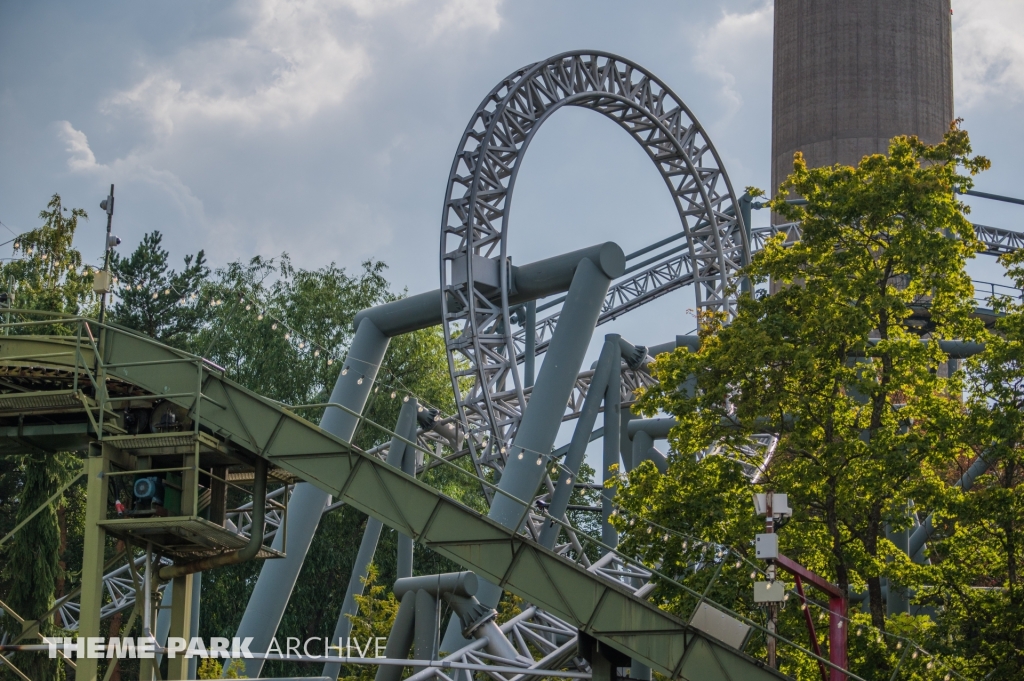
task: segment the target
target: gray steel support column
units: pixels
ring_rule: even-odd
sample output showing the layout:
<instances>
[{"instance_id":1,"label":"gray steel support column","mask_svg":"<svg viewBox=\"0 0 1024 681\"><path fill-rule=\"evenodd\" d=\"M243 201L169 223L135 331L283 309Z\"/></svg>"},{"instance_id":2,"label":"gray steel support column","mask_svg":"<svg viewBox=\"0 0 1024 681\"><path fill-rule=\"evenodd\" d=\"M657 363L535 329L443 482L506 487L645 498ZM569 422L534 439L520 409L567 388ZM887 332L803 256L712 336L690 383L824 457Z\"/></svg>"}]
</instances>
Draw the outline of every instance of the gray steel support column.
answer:
<instances>
[{"instance_id":1,"label":"gray steel support column","mask_svg":"<svg viewBox=\"0 0 1024 681\"><path fill-rule=\"evenodd\" d=\"M526 333L524 355L524 387L533 387L535 380L536 342L536 301L531 300L526 305Z\"/></svg>"},{"instance_id":2,"label":"gray steel support column","mask_svg":"<svg viewBox=\"0 0 1024 681\"><path fill-rule=\"evenodd\" d=\"M434 646L437 634L437 600L432 594L425 590L416 590L414 637L414 658L419 659L434 659Z\"/></svg>"},{"instance_id":3,"label":"gray steel support column","mask_svg":"<svg viewBox=\"0 0 1024 681\"><path fill-rule=\"evenodd\" d=\"M911 556L916 556L922 549L925 543L934 531L933 522L933 515L929 514L917 529L910 536L907 553ZM984 458L989 453L985 450L971 465L956 484L965 492L971 488L976 478L985 473L992 463Z\"/></svg>"},{"instance_id":4,"label":"gray steel support column","mask_svg":"<svg viewBox=\"0 0 1024 681\"><path fill-rule=\"evenodd\" d=\"M412 538L399 532L397 540L397 578L409 577L413 576L414 543ZM405 403L395 432L415 443L417 435L417 422L416 413L419 409L418 405L409 412L411 417L405 425L405 430L402 430L405 407L416 403L415 398L411 398ZM400 442L402 453L401 461L396 464L406 473L411 476L415 476L416 466L416 449L404 443ZM396 447L394 439L391 446ZM391 457L389 452L389 462Z\"/></svg>"},{"instance_id":5,"label":"gray steel support column","mask_svg":"<svg viewBox=\"0 0 1024 681\"><path fill-rule=\"evenodd\" d=\"M383 525L381 521L367 516L367 522L357 555L352 568L346 593L331 641L344 640L350 636L352 624L349 616L357 613L358 605L355 598L362 593L369 566L373 559ZM408 439L414 441L417 424L416 415L419 407L416 399L410 397L402 406L395 429L396 434L413 432L413 437ZM391 442L386 461L390 465L400 469L407 454L412 457L415 450L395 436ZM337 662L329 662L324 665L322 675L337 680L342 665Z\"/></svg>"},{"instance_id":6,"label":"gray steel support column","mask_svg":"<svg viewBox=\"0 0 1024 681\"><path fill-rule=\"evenodd\" d=\"M621 273L621 260L617 272L607 272L585 257L577 266L529 403L525 411L514 442L508 453L508 462L498 488L517 498L531 503L546 471L543 455L550 453L569 399L599 317L612 277ZM501 494L495 496L488 516L509 528L520 528L525 520L529 509ZM476 598L488 608L495 608L502 594L502 588L483 579ZM441 649L450 652L456 650L458 643L465 641L453 620L446 632ZM541 466L535 463L541 454Z\"/></svg>"},{"instance_id":7,"label":"gray steel support column","mask_svg":"<svg viewBox=\"0 0 1024 681\"><path fill-rule=\"evenodd\" d=\"M409 591L403 596L385 647L385 657L400 659L406 659L413 644L416 604L416 591ZM404 667L393 665L380 665L375 676L375 681L400 681Z\"/></svg>"},{"instance_id":8,"label":"gray steel support column","mask_svg":"<svg viewBox=\"0 0 1024 681\"><path fill-rule=\"evenodd\" d=\"M287 555L284 559L269 560L264 563L238 629L237 637L253 637L252 652L266 652L277 630L324 509L329 504L330 496L307 482L296 485L291 497L287 517L287 531L276 533L272 546L281 551L284 534L288 536ZM369 319L360 322L343 366L349 371L339 374L329 400L361 414L372 387L390 340ZM327 408L321 420L320 427L347 442L355 433L357 418L337 408ZM250 659L246 661L246 676L258 679L264 660Z\"/></svg>"},{"instance_id":9,"label":"gray steel support column","mask_svg":"<svg viewBox=\"0 0 1024 681\"><path fill-rule=\"evenodd\" d=\"M165 586L157 613L156 624L154 631L154 636L156 640L161 647L165 647L170 628L171 618L171 609L173 598L173 581ZM163 658L162 653L155 653L155 667L159 668Z\"/></svg>"},{"instance_id":10,"label":"gray steel support column","mask_svg":"<svg viewBox=\"0 0 1024 681\"><path fill-rule=\"evenodd\" d=\"M888 582L888 592L886 600L886 607L887 615L909 612L909 603L907 589L896 583L890 578ZM909 528L895 532L886 523L886 537L897 546L902 552L907 553L909 548L910 534Z\"/></svg>"},{"instance_id":11,"label":"gray steel support column","mask_svg":"<svg viewBox=\"0 0 1024 681\"><path fill-rule=\"evenodd\" d=\"M330 496L309 483L297 483L290 498L286 524L288 541L286 558L265 561L239 626L237 636L254 638L250 649L254 652L266 652L275 634L323 511L330 502ZM250 659L245 661L246 675L257 679L263 667L263 660ZM285 532L279 530L273 539L272 548L282 551Z\"/></svg>"},{"instance_id":12,"label":"gray steel support column","mask_svg":"<svg viewBox=\"0 0 1024 681\"><path fill-rule=\"evenodd\" d=\"M654 446L652 437L646 432L641 430L634 435L632 456L633 458L633 468L637 467L640 463L646 460L651 460L663 475L667 470L667 460L664 454L657 450Z\"/></svg>"},{"instance_id":13,"label":"gray steel support column","mask_svg":"<svg viewBox=\"0 0 1024 681\"><path fill-rule=\"evenodd\" d=\"M563 519L574 489L570 480L576 479L581 465L585 458L587 448L604 396L610 365L619 359L618 351L611 349L605 344L600 355L571 440L563 464L568 471L562 470L558 478L548 513L554 517ZM539 540L540 544L550 549L554 547L561 529L559 525L549 522L542 530Z\"/></svg>"},{"instance_id":14,"label":"gray steel support column","mask_svg":"<svg viewBox=\"0 0 1024 681\"><path fill-rule=\"evenodd\" d=\"M620 440L621 416L621 362L616 359L609 368L608 378L605 390L604 409L604 431L603 446L602 481L605 485L602 490L602 540L604 544L613 547L617 546L618 538L617 530L610 523L615 489L607 487L607 482L616 477L621 458L620 454L621 444ZM608 333L605 337L605 348L616 351L620 348L620 335Z\"/></svg>"},{"instance_id":15,"label":"gray steel support column","mask_svg":"<svg viewBox=\"0 0 1024 681\"><path fill-rule=\"evenodd\" d=\"M546 472L544 457L549 455L569 399L598 319L611 279L587 258L579 263L528 406L524 414L514 442L508 451L508 462L499 486L501 490L520 500L531 502ZM503 495L496 495L488 516L509 528L519 528L525 520L527 508ZM497 603L480 598L484 604L493 607ZM535 464L539 455L543 465Z\"/></svg>"}]
</instances>

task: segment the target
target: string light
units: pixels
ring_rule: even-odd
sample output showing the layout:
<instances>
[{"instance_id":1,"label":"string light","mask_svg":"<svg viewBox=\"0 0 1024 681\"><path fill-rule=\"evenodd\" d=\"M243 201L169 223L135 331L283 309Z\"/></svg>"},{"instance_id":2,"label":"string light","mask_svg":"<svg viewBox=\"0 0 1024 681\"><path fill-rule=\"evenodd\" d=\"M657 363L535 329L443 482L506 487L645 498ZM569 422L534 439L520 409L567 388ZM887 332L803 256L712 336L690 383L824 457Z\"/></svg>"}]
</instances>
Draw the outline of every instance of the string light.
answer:
<instances>
[{"instance_id":1,"label":"string light","mask_svg":"<svg viewBox=\"0 0 1024 681\"><path fill-rule=\"evenodd\" d=\"M570 476L566 478L566 484L572 484L572 477Z\"/></svg>"},{"instance_id":2,"label":"string light","mask_svg":"<svg viewBox=\"0 0 1024 681\"><path fill-rule=\"evenodd\" d=\"M541 464L542 466L542 459L539 455L536 461L536 465L540 466Z\"/></svg>"},{"instance_id":3,"label":"string light","mask_svg":"<svg viewBox=\"0 0 1024 681\"><path fill-rule=\"evenodd\" d=\"M276 321L275 323L272 323L272 330L276 330L278 325L277 325Z\"/></svg>"},{"instance_id":4,"label":"string light","mask_svg":"<svg viewBox=\"0 0 1024 681\"><path fill-rule=\"evenodd\" d=\"M408 402L409 398L408 396L404 396L403 401L404 402Z\"/></svg>"},{"instance_id":5,"label":"string light","mask_svg":"<svg viewBox=\"0 0 1024 681\"><path fill-rule=\"evenodd\" d=\"M292 335L288 332L286 332L284 336L285 341L290 340L291 336Z\"/></svg>"},{"instance_id":6,"label":"string light","mask_svg":"<svg viewBox=\"0 0 1024 681\"><path fill-rule=\"evenodd\" d=\"M333 358L328 358L327 364L329 365L333 364Z\"/></svg>"},{"instance_id":7,"label":"string light","mask_svg":"<svg viewBox=\"0 0 1024 681\"><path fill-rule=\"evenodd\" d=\"M260 321L263 320L264 316L261 312L260 314L257 315L257 319Z\"/></svg>"},{"instance_id":8,"label":"string light","mask_svg":"<svg viewBox=\"0 0 1024 681\"><path fill-rule=\"evenodd\" d=\"M395 399L396 398L396 394L393 390L390 395L391 399Z\"/></svg>"},{"instance_id":9,"label":"string light","mask_svg":"<svg viewBox=\"0 0 1024 681\"><path fill-rule=\"evenodd\" d=\"M341 373L342 376L347 375L348 371L348 366L344 367Z\"/></svg>"},{"instance_id":10,"label":"string light","mask_svg":"<svg viewBox=\"0 0 1024 681\"><path fill-rule=\"evenodd\" d=\"M362 376L358 379L357 380L357 385L362 385L364 380Z\"/></svg>"}]
</instances>

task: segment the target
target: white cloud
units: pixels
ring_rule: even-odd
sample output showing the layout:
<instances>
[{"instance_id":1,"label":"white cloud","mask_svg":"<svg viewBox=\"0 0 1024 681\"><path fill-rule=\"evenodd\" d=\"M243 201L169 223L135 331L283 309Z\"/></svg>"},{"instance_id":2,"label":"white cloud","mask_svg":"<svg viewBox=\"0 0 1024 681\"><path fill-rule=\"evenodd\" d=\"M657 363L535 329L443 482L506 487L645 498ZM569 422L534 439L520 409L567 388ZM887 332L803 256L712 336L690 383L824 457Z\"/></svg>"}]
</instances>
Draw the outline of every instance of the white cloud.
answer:
<instances>
[{"instance_id":1,"label":"white cloud","mask_svg":"<svg viewBox=\"0 0 1024 681\"><path fill-rule=\"evenodd\" d=\"M207 226L210 224L201 201L193 193L173 172L152 167L135 153L106 164L98 162L85 133L74 128L70 121L57 122L58 135L65 143L69 156L67 164L72 173L115 180L119 184L129 184L138 182L156 189L182 215L196 224Z\"/></svg>"},{"instance_id":2,"label":"white cloud","mask_svg":"<svg viewBox=\"0 0 1024 681\"><path fill-rule=\"evenodd\" d=\"M58 135L66 143L66 150L69 155L67 163L69 168L73 171L90 171L98 167L95 156L90 147L85 133L74 128L69 121L59 121L58 126Z\"/></svg>"},{"instance_id":3,"label":"white cloud","mask_svg":"<svg viewBox=\"0 0 1024 681\"><path fill-rule=\"evenodd\" d=\"M433 26L433 33L435 37L450 30L460 31L479 27L488 32L493 32L501 26L501 17L499 9L502 0L448 0L436 15Z\"/></svg>"},{"instance_id":4,"label":"white cloud","mask_svg":"<svg viewBox=\"0 0 1024 681\"><path fill-rule=\"evenodd\" d=\"M953 22L955 91L958 105L968 108L981 104L992 97L1019 100L1024 96L1024 42L1020 35L1024 27L1024 4L1018 0L956 0L954 4Z\"/></svg>"},{"instance_id":5,"label":"white cloud","mask_svg":"<svg viewBox=\"0 0 1024 681\"><path fill-rule=\"evenodd\" d=\"M139 83L109 99L107 111L127 110L148 118L157 134L172 135L176 125L196 121L232 122L246 129L269 126L286 127L303 122L323 110L341 104L372 73L372 53L375 47L367 35L375 20L394 20L396 15L413 14L413 8L427 12L433 39L444 33L481 28L489 32L500 27L499 0L448 0L443 3L409 0L261 0L257 3L241 3L237 6L247 25L241 37L222 37L193 45L154 67Z\"/></svg>"},{"instance_id":6,"label":"white cloud","mask_svg":"<svg viewBox=\"0 0 1024 681\"><path fill-rule=\"evenodd\" d=\"M720 19L700 36L696 43L694 63L698 69L718 80L720 84L718 93L727 105L728 117L736 114L745 102L738 82L752 76L771 79L771 60L764 57L772 52L773 20L773 3L767 2L760 7L748 13L724 11Z\"/></svg>"}]
</instances>

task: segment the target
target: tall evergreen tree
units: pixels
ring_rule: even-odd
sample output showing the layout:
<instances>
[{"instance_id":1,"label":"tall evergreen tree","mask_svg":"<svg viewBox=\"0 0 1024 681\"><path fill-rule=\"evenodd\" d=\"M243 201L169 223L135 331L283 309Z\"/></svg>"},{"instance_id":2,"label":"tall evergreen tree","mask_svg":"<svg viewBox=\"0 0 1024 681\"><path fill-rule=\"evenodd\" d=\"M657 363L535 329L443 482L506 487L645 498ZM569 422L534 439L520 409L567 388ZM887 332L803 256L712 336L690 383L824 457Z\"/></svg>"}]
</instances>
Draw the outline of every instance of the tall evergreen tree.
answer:
<instances>
[{"instance_id":1,"label":"tall evergreen tree","mask_svg":"<svg viewBox=\"0 0 1024 681\"><path fill-rule=\"evenodd\" d=\"M110 308L110 321L142 332L155 339L175 347L186 347L211 317L212 309L200 297L210 273L202 249L195 256L187 255L184 259L184 268L179 272L169 268L169 253L162 246L162 235L158 230L146 234L134 252L128 258L112 252L111 270L118 283L116 300Z\"/></svg>"}]
</instances>

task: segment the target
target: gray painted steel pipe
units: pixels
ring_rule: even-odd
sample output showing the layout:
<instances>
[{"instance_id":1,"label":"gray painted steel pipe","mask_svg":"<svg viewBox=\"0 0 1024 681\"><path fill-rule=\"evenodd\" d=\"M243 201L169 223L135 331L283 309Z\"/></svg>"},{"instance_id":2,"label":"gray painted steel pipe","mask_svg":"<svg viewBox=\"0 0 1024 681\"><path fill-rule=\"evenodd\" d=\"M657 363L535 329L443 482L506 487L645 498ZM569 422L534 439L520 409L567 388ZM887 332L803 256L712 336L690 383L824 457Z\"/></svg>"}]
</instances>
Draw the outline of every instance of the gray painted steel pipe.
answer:
<instances>
[{"instance_id":1,"label":"gray painted steel pipe","mask_svg":"<svg viewBox=\"0 0 1024 681\"><path fill-rule=\"evenodd\" d=\"M620 463L621 391L621 363L618 359L622 351L619 334L606 334L605 339L605 350L616 356L616 361L611 362L607 377L604 400L604 436L602 444L602 481L605 485L601 491L602 501L602 541L605 545L615 548L618 542L618 533L610 521L616 487L609 488L606 484L616 476L615 470Z\"/></svg>"},{"instance_id":2,"label":"gray painted steel pipe","mask_svg":"<svg viewBox=\"0 0 1024 681\"><path fill-rule=\"evenodd\" d=\"M402 599L407 592L423 590L437 597L444 592L452 593L462 597L471 597L476 595L481 581L473 571L462 571L460 572L418 576L399 579L395 582L393 590L396 598Z\"/></svg>"},{"instance_id":3,"label":"gray painted steel pipe","mask_svg":"<svg viewBox=\"0 0 1024 681\"><path fill-rule=\"evenodd\" d=\"M437 631L437 598L426 590L417 590L416 595L414 633L414 657L418 659L434 659L434 647Z\"/></svg>"},{"instance_id":4,"label":"gray painted steel pipe","mask_svg":"<svg viewBox=\"0 0 1024 681\"><path fill-rule=\"evenodd\" d=\"M412 591L406 593L401 602L385 647L385 657L402 659L408 656L413 643L416 603L416 592ZM404 667L380 665L375 676L375 681L400 681ZM336 666L340 667L340 663L328 663L328 666Z\"/></svg>"},{"instance_id":5,"label":"gray painted steel pipe","mask_svg":"<svg viewBox=\"0 0 1024 681\"><path fill-rule=\"evenodd\" d=\"M909 556L916 556L922 549L925 543L934 531L933 522L933 514L929 514L926 518L910 537L907 552ZM991 461L985 459L985 452L976 459L956 484L965 492L971 489L976 478L985 473L991 465Z\"/></svg>"},{"instance_id":6,"label":"gray painted steel pipe","mask_svg":"<svg viewBox=\"0 0 1024 681\"><path fill-rule=\"evenodd\" d=\"M358 608L355 598L362 593L369 566L373 559L383 526L382 521L367 516L367 522L357 555L351 570L347 590L332 638L335 641L348 638L351 632L352 623L350 616L355 615ZM394 432L415 442L417 422L418 401L414 398L410 398L402 406ZM396 436L392 440L386 461L389 465L398 468L411 448ZM340 662L326 662L322 674L333 679L337 679L341 669Z\"/></svg>"},{"instance_id":7,"label":"gray painted steel pipe","mask_svg":"<svg viewBox=\"0 0 1024 681\"><path fill-rule=\"evenodd\" d=\"M532 499L546 472L543 456L549 454L594 329L612 277L588 259L584 259L578 267L540 372L530 401L508 456L508 462L499 487L513 497L525 500ZM524 520L527 508L505 496L500 495L495 498L488 516L509 528L518 528ZM493 608L498 601L480 599L486 605ZM535 464L539 454L542 458L542 465Z\"/></svg>"},{"instance_id":8,"label":"gray painted steel pipe","mask_svg":"<svg viewBox=\"0 0 1024 681\"><path fill-rule=\"evenodd\" d=\"M643 431L654 439L664 439L668 437L669 432L677 423L676 419L672 417L662 417L664 418L642 419L634 419L628 425L628 432L631 437L635 437L637 433Z\"/></svg>"},{"instance_id":9,"label":"gray painted steel pipe","mask_svg":"<svg viewBox=\"0 0 1024 681\"><path fill-rule=\"evenodd\" d=\"M413 573L414 561L414 543L412 538L399 532L397 539L397 578L411 577ZM392 450L398 446L402 457L395 465L408 475L415 477L416 467L416 450L404 442L393 438L391 445ZM402 430L402 417L405 413L404 408L410 404L418 401L411 397L404 405L395 432L412 442L416 442L418 420L417 416L418 406L411 412L412 421L406 425L406 429ZM391 457L389 452L388 461Z\"/></svg>"},{"instance_id":10,"label":"gray painted steel pipe","mask_svg":"<svg viewBox=\"0 0 1024 681\"><path fill-rule=\"evenodd\" d=\"M281 551L285 534L288 538L287 555L284 559L265 561L238 628L237 637L253 637L252 650L266 652L276 632L324 509L329 504L330 496L309 483L301 483L296 486L289 502L286 531L275 534L273 548ZM361 413L372 388L378 370L390 340L367 319L358 326L346 363L359 367L359 372L349 370L345 376L339 373L330 400ZM320 427L343 440L350 441L356 431L357 419L338 408L326 408ZM250 659L246 661L246 676L258 679L264 660Z\"/></svg>"},{"instance_id":11,"label":"gray painted steel pipe","mask_svg":"<svg viewBox=\"0 0 1024 681\"><path fill-rule=\"evenodd\" d=\"M579 264L584 260L589 260L611 279L621 276L625 266L625 257L620 247L611 241L518 267L512 267L509 305L520 304L569 290ZM441 292L436 290L408 297L359 312L353 321L357 328L363 319L371 319L383 333L390 337L437 325L442 322Z\"/></svg>"},{"instance_id":12,"label":"gray painted steel pipe","mask_svg":"<svg viewBox=\"0 0 1024 681\"><path fill-rule=\"evenodd\" d=\"M508 462L498 487L518 499L532 500L545 474L546 466L536 464L538 453L549 454L561 423L561 419L583 361L611 281L617 270L606 263L600 267L587 258L579 262L535 385L533 393L508 456ZM509 528L517 528L522 525L529 509L505 496L496 495L488 516ZM494 608L500 599L502 588L484 580L477 597L486 607ZM457 650L465 640L457 629L450 624L442 645L443 650ZM612 250L620 256L615 262L622 265L621 249L612 243L613 248L599 247L602 256Z\"/></svg>"},{"instance_id":13,"label":"gray painted steel pipe","mask_svg":"<svg viewBox=\"0 0 1024 681\"><path fill-rule=\"evenodd\" d=\"M558 478L549 509L549 514L556 518L563 519L574 488L568 480L577 478L581 464L585 459L587 446L592 439L592 434L604 395L609 370L613 361L618 362L619 358L617 352L609 349L606 344L600 355L571 440L563 464L568 471L562 470ZM561 529L559 525L550 521L542 530L539 540L540 544L550 549L554 547Z\"/></svg>"},{"instance_id":14,"label":"gray painted steel pipe","mask_svg":"<svg viewBox=\"0 0 1024 681\"><path fill-rule=\"evenodd\" d=\"M647 432L640 430L634 435L632 457L632 467L635 468L642 462L648 460L652 461L658 469L660 473L664 474L667 470L667 460L666 456L653 446L653 439Z\"/></svg>"}]
</instances>

